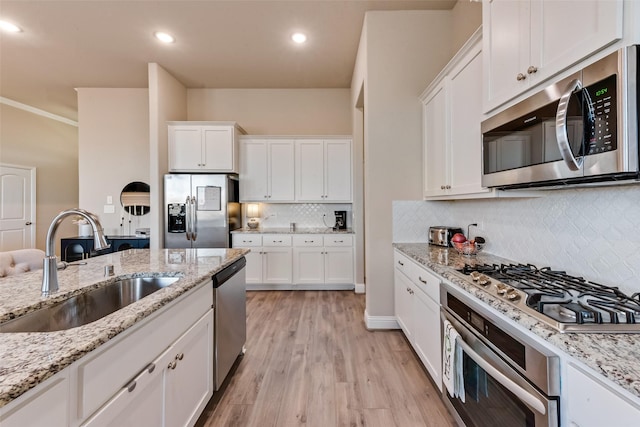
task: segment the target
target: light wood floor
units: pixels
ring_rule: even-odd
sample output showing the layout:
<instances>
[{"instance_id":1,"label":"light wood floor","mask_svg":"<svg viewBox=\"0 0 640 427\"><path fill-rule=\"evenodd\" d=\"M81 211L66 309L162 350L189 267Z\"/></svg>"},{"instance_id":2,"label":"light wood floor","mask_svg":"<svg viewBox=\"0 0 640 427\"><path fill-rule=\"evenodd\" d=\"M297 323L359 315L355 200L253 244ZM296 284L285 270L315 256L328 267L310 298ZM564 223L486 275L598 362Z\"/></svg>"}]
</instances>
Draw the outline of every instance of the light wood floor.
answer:
<instances>
[{"instance_id":1,"label":"light wood floor","mask_svg":"<svg viewBox=\"0 0 640 427\"><path fill-rule=\"evenodd\" d=\"M305 425L313 427L352 426L408 427L413 426L450 426L454 425L435 387L400 331L366 331L363 320L364 296L348 291L248 291L247 314L247 350L226 388L202 415L197 426L230 426L283 427Z\"/></svg>"}]
</instances>

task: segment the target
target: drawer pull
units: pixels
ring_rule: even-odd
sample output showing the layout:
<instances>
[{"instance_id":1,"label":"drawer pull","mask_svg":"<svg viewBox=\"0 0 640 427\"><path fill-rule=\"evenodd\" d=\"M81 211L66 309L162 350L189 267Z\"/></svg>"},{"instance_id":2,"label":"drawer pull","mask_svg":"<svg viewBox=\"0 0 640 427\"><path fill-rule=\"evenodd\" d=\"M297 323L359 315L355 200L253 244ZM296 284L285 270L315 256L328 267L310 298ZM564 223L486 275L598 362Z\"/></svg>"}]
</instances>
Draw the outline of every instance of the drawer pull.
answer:
<instances>
[{"instance_id":1,"label":"drawer pull","mask_svg":"<svg viewBox=\"0 0 640 427\"><path fill-rule=\"evenodd\" d=\"M145 369L149 372L147 373L152 373L155 369L155 365L154 363L150 363Z\"/></svg>"},{"instance_id":2,"label":"drawer pull","mask_svg":"<svg viewBox=\"0 0 640 427\"><path fill-rule=\"evenodd\" d=\"M427 284L427 281L423 280L421 276L419 276L419 281L425 284Z\"/></svg>"},{"instance_id":3,"label":"drawer pull","mask_svg":"<svg viewBox=\"0 0 640 427\"><path fill-rule=\"evenodd\" d=\"M309 241L305 240L304 243L314 243L314 241L312 240Z\"/></svg>"},{"instance_id":4,"label":"drawer pull","mask_svg":"<svg viewBox=\"0 0 640 427\"><path fill-rule=\"evenodd\" d=\"M400 261L397 262L402 266L404 266L404 263Z\"/></svg>"},{"instance_id":5,"label":"drawer pull","mask_svg":"<svg viewBox=\"0 0 640 427\"><path fill-rule=\"evenodd\" d=\"M337 241L339 240L334 240L334 243L344 243L344 240L341 240Z\"/></svg>"},{"instance_id":6,"label":"drawer pull","mask_svg":"<svg viewBox=\"0 0 640 427\"><path fill-rule=\"evenodd\" d=\"M271 242L276 243L283 243L283 241L281 240L275 241L275 240Z\"/></svg>"},{"instance_id":7,"label":"drawer pull","mask_svg":"<svg viewBox=\"0 0 640 427\"><path fill-rule=\"evenodd\" d=\"M133 392L136 387L137 384L135 380L134 380L127 384L126 389L127 387L128 392Z\"/></svg>"}]
</instances>

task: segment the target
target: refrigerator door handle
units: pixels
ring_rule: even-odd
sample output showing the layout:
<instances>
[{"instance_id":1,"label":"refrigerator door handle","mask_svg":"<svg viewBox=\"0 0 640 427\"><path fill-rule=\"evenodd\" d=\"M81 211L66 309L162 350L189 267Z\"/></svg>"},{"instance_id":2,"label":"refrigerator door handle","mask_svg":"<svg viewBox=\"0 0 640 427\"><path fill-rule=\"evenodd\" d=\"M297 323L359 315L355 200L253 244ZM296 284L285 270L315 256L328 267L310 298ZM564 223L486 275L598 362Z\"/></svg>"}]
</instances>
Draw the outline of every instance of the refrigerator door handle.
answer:
<instances>
[{"instance_id":1,"label":"refrigerator door handle","mask_svg":"<svg viewBox=\"0 0 640 427\"><path fill-rule=\"evenodd\" d=\"M196 202L196 198L192 196L191 200L192 206L191 205L191 210L192 218L191 223L192 231L191 229L192 237L191 241L196 241L197 235L197 215Z\"/></svg>"},{"instance_id":2,"label":"refrigerator door handle","mask_svg":"<svg viewBox=\"0 0 640 427\"><path fill-rule=\"evenodd\" d=\"M185 203L186 213L185 217L186 223L186 238L187 240L191 240L191 211L190 200L191 200L190 196L187 196Z\"/></svg>"}]
</instances>

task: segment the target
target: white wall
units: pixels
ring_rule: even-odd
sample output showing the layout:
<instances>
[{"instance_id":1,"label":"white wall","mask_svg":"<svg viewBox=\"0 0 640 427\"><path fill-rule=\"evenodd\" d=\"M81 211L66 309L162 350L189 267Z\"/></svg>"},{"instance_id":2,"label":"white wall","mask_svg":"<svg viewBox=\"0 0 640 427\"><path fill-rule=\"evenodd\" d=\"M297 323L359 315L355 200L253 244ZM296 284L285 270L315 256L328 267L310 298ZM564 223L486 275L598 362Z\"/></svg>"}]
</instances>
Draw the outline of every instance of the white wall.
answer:
<instances>
[{"instance_id":1,"label":"white wall","mask_svg":"<svg viewBox=\"0 0 640 427\"><path fill-rule=\"evenodd\" d=\"M124 224L121 228L123 210L120 201L120 194L124 186L130 182L137 181L149 183L149 97L147 89L80 88L78 93L79 141L79 206L98 215L107 235L127 235L134 234L137 227L149 227L150 215L131 217L131 226L126 215ZM112 198L114 213L105 213L104 209L108 196Z\"/></svg>"},{"instance_id":2,"label":"white wall","mask_svg":"<svg viewBox=\"0 0 640 427\"><path fill-rule=\"evenodd\" d=\"M393 207L393 242L428 242L428 227L432 225L445 225L465 227L470 223L478 223L479 227L470 234L484 236L487 241L485 251L518 262L535 264L541 267L548 266L607 285L616 286L629 293L640 292L640 234L637 230L640 223L640 185L627 186L560 190L543 192L546 196L542 198L479 200L449 202L395 201Z\"/></svg>"},{"instance_id":3,"label":"white wall","mask_svg":"<svg viewBox=\"0 0 640 427\"><path fill-rule=\"evenodd\" d=\"M350 93L349 89L188 89L188 120L203 120L236 121L249 135L343 135L351 133L351 127L349 101Z\"/></svg>"},{"instance_id":4,"label":"white wall","mask_svg":"<svg viewBox=\"0 0 640 427\"><path fill-rule=\"evenodd\" d=\"M452 29L451 33L452 43L452 53L457 52L471 36L482 24L482 2L468 1L457 1L452 11Z\"/></svg>"},{"instance_id":5,"label":"white wall","mask_svg":"<svg viewBox=\"0 0 640 427\"><path fill-rule=\"evenodd\" d=\"M78 127L0 103L0 163L5 163L23 166L36 167L36 216L35 221L36 247L44 250L47 231L52 219L62 210L78 207ZM58 230L56 247L59 255L59 237L76 235L78 230L70 221L65 221Z\"/></svg>"},{"instance_id":6,"label":"white wall","mask_svg":"<svg viewBox=\"0 0 640 427\"><path fill-rule=\"evenodd\" d=\"M365 27L360 47L366 50L366 55L359 52L352 85L352 103L354 107L364 82L364 169L364 231L366 291L366 308L368 316L393 316L392 211L392 201L399 199L412 199L421 197L421 108L418 96L449 60L452 55L449 36L451 29L452 17L450 11L396 11L392 12L368 12L365 17Z\"/></svg>"},{"instance_id":7,"label":"white wall","mask_svg":"<svg viewBox=\"0 0 640 427\"><path fill-rule=\"evenodd\" d=\"M156 63L148 64L149 78L149 133L150 155L149 161L150 167L151 202L150 223L151 232L150 247L154 249L164 248L163 235L163 215L164 211L163 200L164 174L168 172L168 132L167 121L187 120L187 89L174 77Z\"/></svg>"}]
</instances>

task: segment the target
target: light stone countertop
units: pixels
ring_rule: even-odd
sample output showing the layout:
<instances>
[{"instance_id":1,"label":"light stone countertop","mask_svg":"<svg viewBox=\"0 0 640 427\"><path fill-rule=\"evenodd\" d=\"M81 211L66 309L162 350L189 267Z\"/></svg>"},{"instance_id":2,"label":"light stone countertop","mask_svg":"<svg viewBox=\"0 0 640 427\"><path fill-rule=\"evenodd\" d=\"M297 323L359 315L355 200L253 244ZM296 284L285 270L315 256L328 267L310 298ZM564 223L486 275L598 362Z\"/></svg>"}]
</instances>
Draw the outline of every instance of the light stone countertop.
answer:
<instances>
[{"instance_id":1,"label":"light stone countertop","mask_svg":"<svg viewBox=\"0 0 640 427\"><path fill-rule=\"evenodd\" d=\"M455 270L463 267L465 263L469 264L480 263L511 263L516 262L482 252L472 257L460 255L453 249L431 246L426 243L394 243L393 246L405 255L447 279L531 332L577 360L583 363L632 394L640 398L640 334L628 333L610 334L602 333L561 333L501 300L478 288L462 278Z\"/></svg>"},{"instance_id":2,"label":"light stone countertop","mask_svg":"<svg viewBox=\"0 0 640 427\"><path fill-rule=\"evenodd\" d=\"M181 277L175 283L96 321L83 326L61 331L37 333L0 333L0 408L4 405L71 364L125 330L209 278L250 251L243 249L166 249L162 250L134 249L86 259L87 265L72 265L58 272L60 291L52 297L42 298L40 294L42 270L0 279L0 323L45 306L51 305L88 289L96 288L124 277L159 275ZM110 264L114 266L115 276L104 278L104 267Z\"/></svg>"},{"instance_id":3,"label":"light stone countertop","mask_svg":"<svg viewBox=\"0 0 640 427\"><path fill-rule=\"evenodd\" d=\"M233 234L354 234L353 230L350 228L342 230L335 230L330 227L305 228L297 227L295 231L290 230L290 228L259 228L255 229L245 228L238 229L231 232Z\"/></svg>"}]
</instances>

